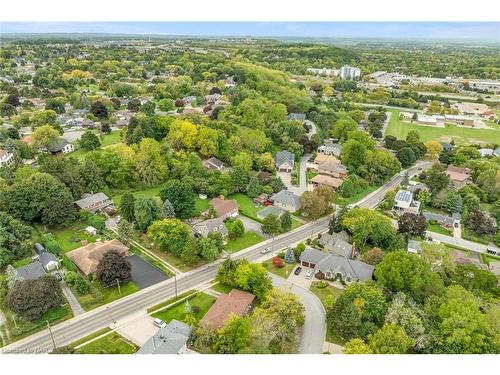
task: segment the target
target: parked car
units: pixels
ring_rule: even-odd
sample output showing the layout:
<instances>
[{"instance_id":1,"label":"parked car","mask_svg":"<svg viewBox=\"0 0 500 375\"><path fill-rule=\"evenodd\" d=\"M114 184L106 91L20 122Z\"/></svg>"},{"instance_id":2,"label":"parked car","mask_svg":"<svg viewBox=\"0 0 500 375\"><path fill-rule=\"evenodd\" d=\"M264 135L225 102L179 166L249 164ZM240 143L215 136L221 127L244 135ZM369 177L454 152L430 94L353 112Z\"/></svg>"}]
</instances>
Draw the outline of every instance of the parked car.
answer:
<instances>
[{"instance_id":1,"label":"parked car","mask_svg":"<svg viewBox=\"0 0 500 375\"><path fill-rule=\"evenodd\" d=\"M62 275L58 272L54 272L56 273L53 273L53 275L56 279L58 282L59 280L59 282L63 280L63 279Z\"/></svg>"},{"instance_id":2,"label":"parked car","mask_svg":"<svg viewBox=\"0 0 500 375\"><path fill-rule=\"evenodd\" d=\"M310 279L312 278L313 274L313 270L308 270L305 275L305 278L309 280Z\"/></svg>"},{"instance_id":3,"label":"parked car","mask_svg":"<svg viewBox=\"0 0 500 375\"><path fill-rule=\"evenodd\" d=\"M500 256L500 249L497 249L492 247L488 247L487 249L487 253L498 256Z\"/></svg>"},{"instance_id":4,"label":"parked car","mask_svg":"<svg viewBox=\"0 0 500 375\"><path fill-rule=\"evenodd\" d=\"M259 252L262 254L265 254L270 252L271 250L271 248L269 247L267 247L263 249Z\"/></svg>"},{"instance_id":5,"label":"parked car","mask_svg":"<svg viewBox=\"0 0 500 375\"><path fill-rule=\"evenodd\" d=\"M294 272L295 275L299 275L301 272L302 268L300 266L296 268Z\"/></svg>"},{"instance_id":6,"label":"parked car","mask_svg":"<svg viewBox=\"0 0 500 375\"><path fill-rule=\"evenodd\" d=\"M162 320L157 318L153 320L153 324L159 328L162 328L166 326L166 323Z\"/></svg>"}]
</instances>

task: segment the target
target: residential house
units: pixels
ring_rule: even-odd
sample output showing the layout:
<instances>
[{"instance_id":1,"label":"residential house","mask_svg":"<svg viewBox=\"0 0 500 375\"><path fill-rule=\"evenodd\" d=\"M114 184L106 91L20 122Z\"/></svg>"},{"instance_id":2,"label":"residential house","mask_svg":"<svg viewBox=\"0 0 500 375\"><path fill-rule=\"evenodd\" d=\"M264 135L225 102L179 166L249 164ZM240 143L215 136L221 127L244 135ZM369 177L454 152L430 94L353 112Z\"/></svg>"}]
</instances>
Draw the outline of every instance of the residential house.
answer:
<instances>
[{"instance_id":1,"label":"residential house","mask_svg":"<svg viewBox=\"0 0 500 375\"><path fill-rule=\"evenodd\" d=\"M407 250L408 252L415 253L419 253L421 248L420 245L420 241L409 239L408 241Z\"/></svg>"},{"instance_id":2,"label":"residential house","mask_svg":"<svg viewBox=\"0 0 500 375\"><path fill-rule=\"evenodd\" d=\"M322 163L323 162L329 162L339 164L341 164L340 160L336 157L333 155L329 155L321 153L318 153L315 158L314 160L314 164L318 165Z\"/></svg>"},{"instance_id":3,"label":"residential house","mask_svg":"<svg viewBox=\"0 0 500 375\"><path fill-rule=\"evenodd\" d=\"M470 171L466 168L461 168L450 165L449 165L445 173L449 176L452 183L456 188L460 188L462 187L469 181L470 177Z\"/></svg>"},{"instance_id":4,"label":"residential house","mask_svg":"<svg viewBox=\"0 0 500 375\"><path fill-rule=\"evenodd\" d=\"M452 228L458 228L460 225L461 219L461 215L458 213L454 213L454 214L450 216L432 212L428 211L424 211L423 214L427 221L433 221L441 225L451 229Z\"/></svg>"},{"instance_id":5,"label":"residential house","mask_svg":"<svg viewBox=\"0 0 500 375\"><path fill-rule=\"evenodd\" d=\"M306 248L306 250L300 254L300 263L302 267L311 268L314 270L314 274L316 278L321 279L325 278L331 280L340 279L347 283L371 280L373 275L374 267L363 262L336 255L312 248Z\"/></svg>"},{"instance_id":6,"label":"residential house","mask_svg":"<svg viewBox=\"0 0 500 375\"><path fill-rule=\"evenodd\" d=\"M128 256L128 247L116 239L104 242L100 241L94 243L90 243L67 253L67 257L76 265L85 276L94 275L97 270L97 267L102 258L110 251L116 251L124 256Z\"/></svg>"},{"instance_id":7,"label":"residential house","mask_svg":"<svg viewBox=\"0 0 500 375\"><path fill-rule=\"evenodd\" d=\"M234 315L241 317L249 313L252 309L255 298L253 294L236 289L232 289L229 294L222 294L210 308L200 322L200 324L209 326L213 328L218 329L222 327L227 319L231 316Z\"/></svg>"},{"instance_id":8,"label":"residential house","mask_svg":"<svg viewBox=\"0 0 500 375\"><path fill-rule=\"evenodd\" d=\"M50 150L51 154L56 155L60 155L70 153L74 151L75 150L75 146L64 139L62 137L56 144L50 147Z\"/></svg>"},{"instance_id":9,"label":"residential house","mask_svg":"<svg viewBox=\"0 0 500 375\"><path fill-rule=\"evenodd\" d=\"M216 170L221 171L226 170L228 166L225 163L214 157L212 157L202 162L205 169L210 170Z\"/></svg>"},{"instance_id":10,"label":"residential house","mask_svg":"<svg viewBox=\"0 0 500 375\"><path fill-rule=\"evenodd\" d=\"M333 155L337 157L340 157L342 149L342 145L339 143L331 141L333 140L328 140L321 146L317 149L318 153L320 153L328 155Z\"/></svg>"},{"instance_id":11,"label":"residential house","mask_svg":"<svg viewBox=\"0 0 500 375\"><path fill-rule=\"evenodd\" d=\"M300 201L300 197L292 192L284 189L277 193L272 195L269 199L273 204L273 205L277 207L293 213L299 210L301 206Z\"/></svg>"},{"instance_id":12,"label":"residential house","mask_svg":"<svg viewBox=\"0 0 500 375\"><path fill-rule=\"evenodd\" d=\"M202 237L207 237L211 233L220 233L224 237L228 236L228 231L226 227L222 218L215 218L211 219L208 219L193 225L193 229L195 236Z\"/></svg>"},{"instance_id":13,"label":"residential house","mask_svg":"<svg viewBox=\"0 0 500 375\"><path fill-rule=\"evenodd\" d=\"M293 120L298 121L303 123L306 119L306 114L302 113L291 113L287 115L287 120Z\"/></svg>"},{"instance_id":14,"label":"residential house","mask_svg":"<svg viewBox=\"0 0 500 375\"><path fill-rule=\"evenodd\" d=\"M481 156L481 157L494 156L494 150L490 148L482 148L478 150Z\"/></svg>"},{"instance_id":15,"label":"residential house","mask_svg":"<svg viewBox=\"0 0 500 375\"><path fill-rule=\"evenodd\" d=\"M257 217L261 220L265 219L268 216L272 214L279 218L283 215L285 211L277 207L273 206L267 206L257 212Z\"/></svg>"},{"instance_id":16,"label":"residential house","mask_svg":"<svg viewBox=\"0 0 500 375\"><path fill-rule=\"evenodd\" d=\"M413 195L410 191L401 189L396 194L394 200L395 201L394 208L399 214L408 213L418 214L420 211L420 202L413 199Z\"/></svg>"},{"instance_id":17,"label":"residential house","mask_svg":"<svg viewBox=\"0 0 500 375\"><path fill-rule=\"evenodd\" d=\"M486 104L480 103L465 102L461 103L456 103L454 106L461 114L466 115L474 115L479 116L486 112L490 110L488 106Z\"/></svg>"},{"instance_id":18,"label":"residential house","mask_svg":"<svg viewBox=\"0 0 500 375\"><path fill-rule=\"evenodd\" d=\"M217 102L221 96L221 94L217 93L213 93L215 94L206 95L204 98L205 103L208 104L213 104Z\"/></svg>"},{"instance_id":19,"label":"residential house","mask_svg":"<svg viewBox=\"0 0 500 375\"><path fill-rule=\"evenodd\" d=\"M14 154L9 152L8 151L4 149L0 149L0 167L5 166L9 166L13 164L14 162Z\"/></svg>"},{"instance_id":20,"label":"residential house","mask_svg":"<svg viewBox=\"0 0 500 375\"><path fill-rule=\"evenodd\" d=\"M449 143L445 142L441 142L441 144L443 147L443 151L445 151L449 152L453 151L454 146Z\"/></svg>"},{"instance_id":21,"label":"residential house","mask_svg":"<svg viewBox=\"0 0 500 375\"><path fill-rule=\"evenodd\" d=\"M239 213L239 207L238 203L234 200L226 200L223 195L218 198L213 198L210 202L211 207L215 210L217 217L223 220L230 218L236 218Z\"/></svg>"},{"instance_id":22,"label":"residential house","mask_svg":"<svg viewBox=\"0 0 500 375\"><path fill-rule=\"evenodd\" d=\"M159 329L150 339L146 341L136 353L137 354L184 354L187 350L187 343L191 335L192 330L191 326L174 319L164 327Z\"/></svg>"},{"instance_id":23,"label":"residential house","mask_svg":"<svg viewBox=\"0 0 500 375\"><path fill-rule=\"evenodd\" d=\"M444 114L445 120L445 122L450 123L451 123L462 126L474 127L475 125L475 120L472 118L464 116L458 115L450 115L446 114L445 116Z\"/></svg>"},{"instance_id":24,"label":"residential house","mask_svg":"<svg viewBox=\"0 0 500 375\"><path fill-rule=\"evenodd\" d=\"M330 234L328 233L323 233L319 239L319 244L323 246L327 251L333 254L350 258L353 258L354 254L353 253L354 247L348 243L349 239L348 234L344 231L339 232Z\"/></svg>"},{"instance_id":25,"label":"residential house","mask_svg":"<svg viewBox=\"0 0 500 375\"><path fill-rule=\"evenodd\" d=\"M345 179L346 178L348 173L347 169L344 165L340 164L335 161L322 161L318 166L318 173L325 175L331 176L337 178Z\"/></svg>"},{"instance_id":26,"label":"residential house","mask_svg":"<svg viewBox=\"0 0 500 375\"><path fill-rule=\"evenodd\" d=\"M310 182L313 186L315 188L319 186L326 186L330 187L335 190L339 188L342 184L344 180L337 178L333 177L324 175L316 175L316 176L311 179L310 178L309 184Z\"/></svg>"},{"instance_id":27,"label":"residential house","mask_svg":"<svg viewBox=\"0 0 500 375\"><path fill-rule=\"evenodd\" d=\"M113 201L105 194L101 192L94 194L84 194L83 198L74 202L75 207L77 210L84 209L89 211L93 213L106 209L108 207L113 206Z\"/></svg>"},{"instance_id":28,"label":"residential house","mask_svg":"<svg viewBox=\"0 0 500 375\"><path fill-rule=\"evenodd\" d=\"M31 263L18 269L17 270L17 276L19 279L26 280L35 280L39 278L47 275L45 270L40 262L36 261L35 261Z\"/></svg>"},{"instance_id":29,"label":"residential house","mask_svg":"<svg viewBox=\"0 0 500 375\"><path fill-rule=\"evenodd\" d=\"M288 151L284 150L277 153L275 159L275 163L276 167L279 172L290 172L293 170L294 166L294 154Z\"/></svg>"},{"instance_id":30,"label":"residential house","mask_svg":"<svg viewBox=\"0 0 500 375\"><path fill-rule=\"evenodd\" d=\"M428 186L426 184L418 182L415 182L410 180L409 184L406 189L407 190L409 191L415 196L416 193L422 190L429 190Z\"/></svg>"}]
</instances>

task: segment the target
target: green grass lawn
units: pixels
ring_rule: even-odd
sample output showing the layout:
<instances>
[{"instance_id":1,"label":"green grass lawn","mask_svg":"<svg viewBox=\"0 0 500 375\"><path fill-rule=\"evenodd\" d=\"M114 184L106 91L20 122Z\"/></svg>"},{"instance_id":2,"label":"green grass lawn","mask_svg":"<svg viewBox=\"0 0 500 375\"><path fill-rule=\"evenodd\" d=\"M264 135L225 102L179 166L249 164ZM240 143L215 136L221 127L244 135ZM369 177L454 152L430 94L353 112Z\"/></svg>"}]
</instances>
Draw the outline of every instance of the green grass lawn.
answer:
<instances>
[{"instance_id":1,"label":"green grass lawn","mask_svg":"<svg viewBox=\"0 0 500 375\"><path fill-rule=\"evenodd\" d=\"M221 293L227 294L233 289L231 286L218 282L220 283L215 284L211 289L212 289Z\"/></svg>"},{"instance_id":2,"label":"green grass lawn","mask_svg":"<svg viewBox=\"0 0 500 375\"><path fill-rule=\"evenodd\" d=\"M325 302L329 296L333 297L332 301L334 301L339 297L343 290L329 285L323 288L317 286L321 284L318 282L313 282L311 285L310 291L314 293L320 300L326 309L328 308L325 303ZM329 342L340 345L345 345L345 340L344 340L334 333L331 329L327 327L326 341Z\"/></svg>"},{"instance_id":3,"label":"green grass lawn","mask_svg":"<svg viewBox=\"0 0 500 375\"><path fill-rule=\"evenodd\" d=\"M100 135L99 138L101 142L101 147L104 147L116 144L121 143L121 132L120 130L116 130L109 133L110 134L105 134L101 137Z\"/></svg>"},{"instance_id":4,"label":"green grass lawn","mask_svg":"<svg viewBox=\"0 0 500 375\"><path fill-rule=\"evenodd\" d=\"M262 206L258 206L253 202L251 198L246 195L242 194L233 194L227 198L236 200L239 205L239 212L244 215L256 221L260 221L257 216L257 212L262 208Z\"/></svg>"},{"instance_id":5,"label":"green grass lawn","mask_svg":"<svg viewBox=\"0 0 500 375\"><path fill-rule=\"evenodd\" d=\"M490 254L482 253L481 256L482 262L488 265L491 263L489 262L500 262L500 257Z\"/></svg>"},{"instance_id":6,"label":"green grass lawn","mask_svg":"<svg viewBox=\"0 0 500 375\"><path fill-rule=\"evenodd\" d=\"M144 197L150 198L152 197L159 196L160 191L162 190L163 186L158 186L154 187L146 188L131 192L134 194L135 198ZM111 198L115 204L115 205L119 206L120 202L124 193L123 191L116 194L113 194Z\"/></svg>"},{"instance_id":7,"label":"green grass lawn","mask_svg":"<svg viewBox=\"0 0 500 375\"><path fill-rule=\"evenodd\" d=\"M299 221L292 217L292 226L291 228L292 230L297 228L303 225L303 223Z\"/></svg>"},{"instance_id":8,"label":"green grass lawn","mask_svg":"<svg viewBox=\"0 0 500 375\"><path fill-rule=\"evenodd\" d=\"M433 224L429 223L428 226L427 230L431 231L432 232L441 234L449 236L453 236L452 235L451 231L444 227L438 224Z\"/></svg>"},{"instance_id":9,"label":"green grass lawn","mask_svg":"<svg viewBox=\"0 0 500 375\"><path fill-rule=\"evenodd\" d=\"M86 240L90 243L95 242L98 236L92 236L88 234L85 230L88 224L80 221L76 221L69 226L62 229L56 229L51 231L53 234L56 240L61 247L62 253L64 253L82 246L82 241Z\"/></svg>"},{"instance_id":10,"label":"green grass lawn","mask_svg":"<svg viewBox=\"0 0 500 375\"><path fill-rule=\"evenodd\" d=\"M180 294L176 297L173 297L159 304L155 305L152 307L147 309L147 312L150 313L163 307L165 307L190 295L197 292L195 290L191 290Z\"/></svg>"},{"instance_id":11,"label":"green grass lawn","mask_svg":"<svg viewBox=\"0 0 500 375\"><path fill-rule=\"evenodd\" d=\"M73 315L70 307L67 303L64 305L50 310L44 314L38 319L34 321L28 321L14 315L11 311L4 307L2 310L6 318L6 322L5 324L10 333L10 342L13 342L47 328L47 320L52 326L73 317Z\"/></svg>"},{"instance_id":12,"label":"green grass lawn","mask_svg":"<svg viewBox=\"0 0 500 375\"><path fill-rule=\"evenodd\" d=\"M88 311L116 300L122 298L135 292L139 290L138 286L132 282L129 282L125 284L120 286L120 294L117 286L110 287L106 288L102 288L97 282L93 282L94 289L90 294L81 296L75 290L73 291L80 304L84 310Z\"/></svg>"},{"instance_id":13,"label":"green grass lawn","mask_svg":"<svg viewBox=\"0 0 500 375\"><path fill-rule=\"evenodd\" d=\"M283 278L287 278L292 273L297 263L289 264L283 261L283 267L279 268L275 267L272 263L272 259L271 259L264 261L262 264L268 271L277 275Z\"/></svg>"},{"instance_id":14,"label":"green grass lawn","mask_svg":"<svg viewBox=\"0 0 500 375\"><path fill-rule=\"evenodd\" d=\"M194 318L198 321L202 318L213 304L217 298L204 293L200 292L188 300L191 308L197 307L197 311L193 314ZM188 313L186 312L187 306L185 301L183 301L178 304L164 311L159 312L152 315L153 317L161 319L167 323L174 319L181 321L183 321Z\"/></svg>"},{"instance_id":15,"label":"green grass lawn","mask_svg":"<svg viewBox=\"0 0 500 375\"><path fill-rule=\"evenodd\" d=\"M231 240L232 239L228 239L228 243L224 246L226 250L231 253L238 251L256 244L264 240L265 239L255 232L248 232L250 231L244 233L242 237Z\"/></svg>"},{"instance_id":16,"label":"green grass lawn","mask_svg":"<svg viewBox=\"0 0 500 375\"><path fill-rule=\"evenodd\" d=\"M461 235L462 233L462 238L471 241L483 244L488 245L490 241L490 238L486 235L478 235L469 229L463 226L462 225L462 230Z\"/></svg>"},{"instance_id":17,"label":"green grass lawn","mask_svg":"<svg viewBox=\"0 0 500 375\"><path fill-rule=\"evenodd\" d=\"M127 340L117 333L114 332L101 338L78 349L78 353L83 354L132 354L136 352L138 348L134 344Z\"/></svg>"},{"instance_id":18,"label":"green grass lawn","mask_svg":"<svg viewBox=\"0 0 500 375\"><path fill-rule=\"evenodd\" d=\"M314 177L318 175L319 174L311 170L310 170L306 172L307 180L308 181L309 181L314 178Z\"/></svg>"},{"instance_id":19,"label":"green grass lawn","mask_svg":"<svg viewBox=\"0 0 500 375\"><path fill-rule=\"evenodd\" d=\"M208 198L204 200L200 198L196 195L195 198L195 206L196 216L198 216L203 212L208 210L210 206L209 202L211 201Z\"/></svg>"},{"instance_id":20,"label":"green grass lawn","mask_svg":"<svg viewBox=\"0 0 500 375\"><path fill-rule=\"evenodd\" d=\"M341 194L336 194L334 198L334 203L340 205L347 205L352 204L358 201L379 188L379 184L374 186L369 186L351 197L348 198L344 198L339 195Z\"/></svg>"},{"instance_id":21,"label":"green grass lawn","mask_svg":"<svg viewBox=\"0 0 500 375\"><path fill-rule=\"evenodd\" d=\"M82 339L76 341L71 343L70 346L72 347L76 347L82 344L106 333L111 331L111 328L107 327L100 330L82 338Z\"/></svg>"},{"instance_id":22,"label":"green grass lawn","mask_svg":"<svg viewBox=\"0 0 500 375\"><path fill-rule=\"evenodd\" d=\"M386 131L386 135L392 135L400 139L406 139L408 132L414 130L420 135L420 139L423 143L429 140L446 141L450 141L450 137L454 139L456 144L459 145L477 143L493 143L500 144L500 131L493 129L481 129L467 128L450 125L445 125L445 128L438 128L413 124L399 120L399 110L388 110L393 113Z\"/></svg>"}]
</instances>

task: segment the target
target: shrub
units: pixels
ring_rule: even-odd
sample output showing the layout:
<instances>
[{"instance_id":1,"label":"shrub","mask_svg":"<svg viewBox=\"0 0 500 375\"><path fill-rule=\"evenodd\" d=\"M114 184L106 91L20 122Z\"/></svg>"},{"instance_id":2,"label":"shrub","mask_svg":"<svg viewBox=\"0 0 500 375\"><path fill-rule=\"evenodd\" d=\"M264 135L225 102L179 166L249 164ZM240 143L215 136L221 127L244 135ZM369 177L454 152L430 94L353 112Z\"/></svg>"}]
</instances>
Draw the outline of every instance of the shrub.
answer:
<instances>
[{"instance_id":1,"label":"shrub","mask_svg":"<svg viewBox=\"0 0 500 375\"><path fill-rule=\"evenodd\" d=\"M283 266L283 262L282 258L278 257L273 257L272 260L272 264L277 268L282 268Z\"/></svg>"}]
</instances>

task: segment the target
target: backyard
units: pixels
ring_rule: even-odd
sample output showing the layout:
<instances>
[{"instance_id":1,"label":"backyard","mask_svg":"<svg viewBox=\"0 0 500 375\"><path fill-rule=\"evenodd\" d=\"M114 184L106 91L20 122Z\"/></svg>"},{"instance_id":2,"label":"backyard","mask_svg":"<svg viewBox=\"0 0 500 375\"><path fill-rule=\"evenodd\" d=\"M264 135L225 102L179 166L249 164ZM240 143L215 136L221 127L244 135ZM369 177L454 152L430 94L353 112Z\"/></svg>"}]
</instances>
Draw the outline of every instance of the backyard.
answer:
<instances>
[{"instance_id":1,"label":"backyard","mask_svg":"<svg viewBox=\"0 0 500 375\"><path fill-rule=\"evenodd\" d=\"M440 128L413 124L401 121L399 118L400 110L389 110L392 114L391 118L386 131L385 135L391 135L401 139L405 139L409 131L415 131L420 135L420 139L423 143L429 140L445 141L448 142L454 139L456 145L484 143L500 143L500 131L493 129L479 129L460 127L453 125L445 125L445 128Z\"/></svg>"},{"instance_id":2,"label":"backyard","mask_svg":"<svg viewBox=\"0 0 500 375\"><path fill-rule=\"evenodd\" d=\"M261 220L257 217L257 213L263 206L258 206L254 203L252 199L246 195L242 194L233 194L227 198L236 200L239 206L240 213L256 221L260 221Z\"/></svg>"},{"instance_id":3,"label":"backyard","mask_svg":"<svg viewBox=\"0 0 500 375\"><path fill-rule=\"evenodd\" d=\"M92 236L88 234L84 229L89 225L81 221L76 221L69 226L62 229L56 229L51 231L55 238L55 239L61 247L61 251L63 254L77 248L82 246L82 241L86 241L89 243L95 242L99 236Z\"/></svg>"}]
</instances>

